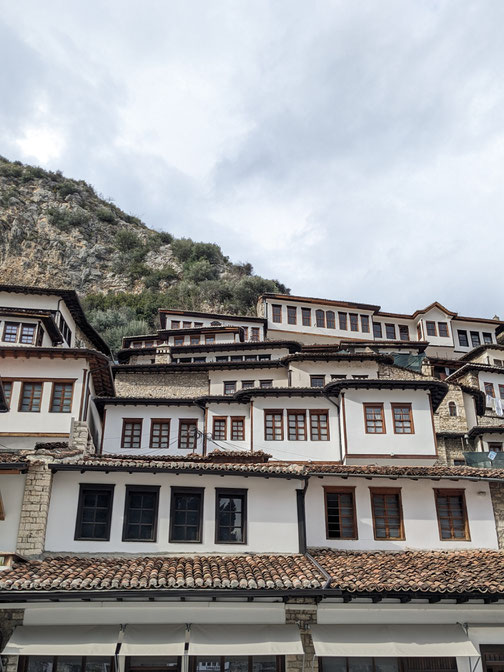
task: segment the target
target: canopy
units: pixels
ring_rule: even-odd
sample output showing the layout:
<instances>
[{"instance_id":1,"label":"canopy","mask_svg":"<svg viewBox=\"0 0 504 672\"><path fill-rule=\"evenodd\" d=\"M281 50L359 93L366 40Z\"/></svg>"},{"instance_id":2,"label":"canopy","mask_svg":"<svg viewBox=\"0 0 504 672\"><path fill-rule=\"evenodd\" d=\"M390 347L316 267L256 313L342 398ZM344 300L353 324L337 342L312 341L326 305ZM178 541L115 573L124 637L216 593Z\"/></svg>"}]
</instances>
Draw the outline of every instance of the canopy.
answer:
<instances>
[{"instance_id":1,"label":"canopy","mask_svg":"<svg viewBox=\"0 0 504 672\"><path fill-rule=\"evenodd\" d=\"M303 649L297 625L192 625L190 631L189 655L227 656L274 655L303 654Z\"/></svg>"},{"instance_id":2,"label":"canopy","mask_svg":"<svg viewBox=\"0 0 504 672\"><path fill-rule=\"evenodd\" d=\"M480 656L477 650L460 625L372 625L360 624L358 625L315 625L311 628L316 656L363 656L386 657L399 656L414 657L431 656L435 657Z\"/></svg>"},{"instance_id":3,"label":"canopy","mask_svg":"<svg viewBox=\"0 0 504 672\"><path fill-rule=\"evenodd\" d=\"M152 625L127 625L124 632L120 652L120 656L181 656L184 654L186 631L185 625L166 625L154 624Z\"/></svg>"},{"instance_id":4,"label":"canopy","mask_svg":"<svg viewBox=\"0 0 504 672\"><path fill-rule=\"evenodd\" d=\"M4 650L2 655L35 655L82 656L86 655L101 656L111 656L115 654L119 632L119 626L20 626L16 628Z\"/></svg>"}]
</instances>

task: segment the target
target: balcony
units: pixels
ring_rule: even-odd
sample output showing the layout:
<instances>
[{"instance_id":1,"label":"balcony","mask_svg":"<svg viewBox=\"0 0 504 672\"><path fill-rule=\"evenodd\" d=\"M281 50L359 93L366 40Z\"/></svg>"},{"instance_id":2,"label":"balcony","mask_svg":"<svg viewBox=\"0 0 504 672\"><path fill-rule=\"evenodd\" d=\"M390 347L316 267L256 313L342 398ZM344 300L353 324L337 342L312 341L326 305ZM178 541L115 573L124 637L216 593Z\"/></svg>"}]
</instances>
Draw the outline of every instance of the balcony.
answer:
<instances>
[{"instance_id":1,"label":"balcony","mask_svg":"<svg viewBox=\"0 0 504 672\"><path fill-rule=\"evenodd\" d=\"M504 468L504 452L496 452L493 460L489 460L489 452L463 452L467 466L482 468Z\"/></svg>"}]
</instances>

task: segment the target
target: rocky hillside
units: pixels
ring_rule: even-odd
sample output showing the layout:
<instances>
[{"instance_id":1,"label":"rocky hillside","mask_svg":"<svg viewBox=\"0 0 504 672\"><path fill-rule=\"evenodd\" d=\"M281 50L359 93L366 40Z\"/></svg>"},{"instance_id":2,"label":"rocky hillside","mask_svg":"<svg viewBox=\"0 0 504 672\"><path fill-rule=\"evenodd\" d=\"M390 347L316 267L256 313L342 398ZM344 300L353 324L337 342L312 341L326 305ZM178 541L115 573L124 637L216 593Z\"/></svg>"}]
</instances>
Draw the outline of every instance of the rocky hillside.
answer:
<instances>
[{"instance_id":1,"label":"rocky hillside","mask_svg":"<svg viewBox=\"0 0 504 672\"><path fill-rule=\"evenodd\" d=\"M101 198L89 184L64 177L60 172L51 172L0 157L0 275L3 283L74 288L83 296L93 322L107 336L107 330L117 330L109 338L116 345L121 334L155 326L155 314L159 306L244 314L253 313L257 296L265 291L288 291L280 282L255 276L249 263L232 263L216 244L195 242L187 238L175 238L168 233L151 230L137 218L124 212L114 204Z\"/></svg>"}]
</instances>

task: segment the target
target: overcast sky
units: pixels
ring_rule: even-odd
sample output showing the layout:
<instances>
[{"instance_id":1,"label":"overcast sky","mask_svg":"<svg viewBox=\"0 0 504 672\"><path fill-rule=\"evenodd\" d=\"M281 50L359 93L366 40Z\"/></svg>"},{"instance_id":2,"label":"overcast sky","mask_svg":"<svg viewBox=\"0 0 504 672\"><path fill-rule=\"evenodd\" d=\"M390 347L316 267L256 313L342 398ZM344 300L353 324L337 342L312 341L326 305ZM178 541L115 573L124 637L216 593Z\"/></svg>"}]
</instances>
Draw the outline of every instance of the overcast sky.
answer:
<instances>
[{"instance_id":1,"label":"overcast sky","mask_svg":"<svg viewBox=\"0 0 504 672\"><path fill-rule=\"evenodd\" d=\"M0 155L32 163L90 182L100 193L153 227L219 244L233 261L250 261L262 276L280 278L294 293L380 304L385 310L410 312L436 299L462 314L504 317L504 4L501 0L449 1L423 0L141 0L88 0L79 3L66 0L0 0Z\"/></svg>"}]
</instances>

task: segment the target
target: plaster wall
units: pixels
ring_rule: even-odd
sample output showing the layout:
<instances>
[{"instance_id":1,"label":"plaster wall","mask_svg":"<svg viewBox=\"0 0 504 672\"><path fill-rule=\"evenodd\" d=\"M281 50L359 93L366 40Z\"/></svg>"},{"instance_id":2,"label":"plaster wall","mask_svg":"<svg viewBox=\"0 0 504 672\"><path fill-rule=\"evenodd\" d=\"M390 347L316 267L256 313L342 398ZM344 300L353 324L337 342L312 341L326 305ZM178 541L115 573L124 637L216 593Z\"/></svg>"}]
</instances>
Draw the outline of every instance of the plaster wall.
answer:
<instances>
[{"instance_id":1,"label":"plaster wall","mask_svg":"<svg viewBox=\"0 0 504 672\"><path fill-rule=\"evenodd\" d=\"M255 369L236 369L209 371L210 387L210 395L220 395L224 394L224 381L236 381L236 389L240 390L242 386L242 381L254 380L255 386L260 387L260 380L273 380L272 387L287 387L287 369L283 367L268 367Z\"/></svg>"},{"instance_id":2,"label":"plaster wall","mask_svg":"<svg viewBox=\"0 0 504 672\"><path fill-rule=\"evenodd\" d=\"M26 478L24 474L0 474L0 492L5 514L5 519L0 521L0 550L14 552L16 548L21 510L25 481Z\"/></svg>"},{"instance_id":3,"label":"plaster wall","mask_svg":"<svg viewBox=\"0 0 504 672\"><path fill-rule=\"evenodd\" d=\"M331 382L331 375L344 375L348 378L355 376L359 376L366 375L370 378L376 378L378 373L378 366L376 362L370 361L346 361L341 362L335 361L297 361L293 360L289 365L291 373L291 383L292 387L310 387L310 375L324 375L326 384Z\"/></svg>"}]
</instances>

